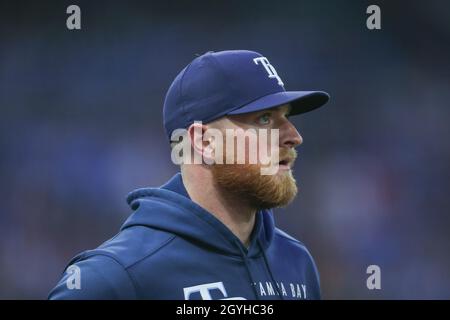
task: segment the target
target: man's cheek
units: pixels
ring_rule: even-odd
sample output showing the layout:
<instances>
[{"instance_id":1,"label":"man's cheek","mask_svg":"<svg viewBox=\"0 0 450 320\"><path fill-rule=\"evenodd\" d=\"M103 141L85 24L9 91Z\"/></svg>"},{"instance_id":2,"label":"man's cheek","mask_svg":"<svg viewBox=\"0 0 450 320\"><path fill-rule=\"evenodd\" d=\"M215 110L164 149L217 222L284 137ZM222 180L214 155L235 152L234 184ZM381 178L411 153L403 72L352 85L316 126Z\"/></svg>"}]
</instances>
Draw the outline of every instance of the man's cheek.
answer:
<instances>
[{"instance_id":1,"label":"man's cheek","mask_svg":"<svg viewBox=\"0 0 450 320\"><path fill-rule=\"evenodd\" d=\"M278 171L279 167L278 162L277 163L273 165L263 166L260 167L260 171L261 175L275 175Z\"/></svg>"}]
</instances>

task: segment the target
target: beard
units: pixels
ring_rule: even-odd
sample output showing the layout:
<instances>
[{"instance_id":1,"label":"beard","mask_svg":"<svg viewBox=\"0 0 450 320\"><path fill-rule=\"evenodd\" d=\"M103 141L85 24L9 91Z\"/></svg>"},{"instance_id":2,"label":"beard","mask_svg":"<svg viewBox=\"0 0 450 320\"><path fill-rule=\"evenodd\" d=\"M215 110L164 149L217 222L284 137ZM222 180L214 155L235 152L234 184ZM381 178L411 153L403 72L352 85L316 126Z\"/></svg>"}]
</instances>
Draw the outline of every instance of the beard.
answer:
<instances>
[{"instance_id":1,"label":"beard","mask_svg":"<svg viewBox=\"0 0 450 320\"><path fill-rule=\"evenodd\" d=\"M286 206L294 199L298 191L295 179L292 174L292 170L279 170L275 175L261 175L261 164L214 164L211 169L215 181L219 188L241 198L245 198L251 206L259 210ZM296 159L296 153L295 149L280 149L280 158L287 156Z\"/></svg>"}]
</instances>

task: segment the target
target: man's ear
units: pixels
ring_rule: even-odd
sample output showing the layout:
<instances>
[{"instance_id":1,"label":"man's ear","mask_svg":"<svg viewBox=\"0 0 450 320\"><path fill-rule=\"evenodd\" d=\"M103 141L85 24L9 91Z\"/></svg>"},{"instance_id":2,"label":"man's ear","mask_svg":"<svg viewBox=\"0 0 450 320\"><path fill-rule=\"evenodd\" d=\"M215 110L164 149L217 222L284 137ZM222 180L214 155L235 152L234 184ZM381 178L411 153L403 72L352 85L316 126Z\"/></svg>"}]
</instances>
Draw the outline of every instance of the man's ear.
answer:
<instances>
[{"instance_id":1,"label":"man's ear","mask_svg":"<svg viewBox=\"0 0 450 320\"><path fill-rule=\"evenodd\" d=\"M209 165L216 164L223 164L223 146L224 138L221 130L220 129L208 127L208 130L203 134L204 146L203 159L205 163Z\"/></svg>"},{"instance_id":2,"label":"man's ear","mask_svg":"<svg viewBox=\"0 0 450 320\"><path fill-rule=\"evenodd\" d=\"M203 141L203 138L208 127L200 122L195 122L189 126L188 131L188 135L190 142L191 147L194 153L194 157L193 162L195 164L202 164L203 162L202 160L210 157L209 153L210 153L208 146L210 141Z\"/></svg>"}]
</instances>

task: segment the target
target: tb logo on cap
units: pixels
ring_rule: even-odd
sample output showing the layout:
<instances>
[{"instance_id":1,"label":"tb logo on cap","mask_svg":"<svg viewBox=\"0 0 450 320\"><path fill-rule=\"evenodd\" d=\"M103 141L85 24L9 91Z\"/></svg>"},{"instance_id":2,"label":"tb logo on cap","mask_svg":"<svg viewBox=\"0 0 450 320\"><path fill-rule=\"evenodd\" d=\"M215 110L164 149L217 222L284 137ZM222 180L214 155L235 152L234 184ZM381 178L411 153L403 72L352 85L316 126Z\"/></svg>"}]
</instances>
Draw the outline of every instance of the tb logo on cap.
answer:
<instances>
[{"instance_id":1,"label":"tb logo on cap","mask_svg":"<svg viewBox=\"0 0 450 320\"><path fill-rule=\"evenodd\" d=\"M284 87L284 84L278 74L274 67L271 65L266 57L259 57L252 59L257 66L259 62L263 65L267 73L269 78L275 78L278 80L278 84L283 87Z\"/></svg>"}]
</instances>

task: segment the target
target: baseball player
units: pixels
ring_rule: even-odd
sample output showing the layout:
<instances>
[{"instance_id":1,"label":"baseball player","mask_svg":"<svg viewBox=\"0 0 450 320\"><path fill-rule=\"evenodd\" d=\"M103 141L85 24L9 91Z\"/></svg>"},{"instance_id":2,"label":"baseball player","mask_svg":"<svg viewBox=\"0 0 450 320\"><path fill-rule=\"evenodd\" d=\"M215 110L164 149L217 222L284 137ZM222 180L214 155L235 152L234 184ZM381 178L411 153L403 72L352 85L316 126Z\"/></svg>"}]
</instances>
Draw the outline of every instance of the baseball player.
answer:
<instances>
[{"instance_id":1,"label":"baseball player","mask_svg":"<svg viewBox=\"0 0 450 320\"><path fill-rule=\"evenodd\" d=\"M177 75L167 92L163 111L165 132L174 152L181 156L180 171L161 187L138 189L128 194L127 201L133 211L116 236L94 249L79 254L69 262L59 283L50 293L49 299L247 299L256 300L279 299L320 299L320 289L317 268L307 248L299 241L275 227L272 208L287 206L296 195L298 189L291 170L296 156L295 148L302 143L302 137L288 118L317 108L329 101L329 95L321 91L286 91L282 79L268 59L257 52L242 50L217 52L208 52L196 58ZM250 163L250 153L245 153L244 162L222 161L219 159L236 160L236 155L225 144L231 143L225 138L230 130L235 133L231 141L235 142L243 133L277 132L271 142L256 134L258 152L266 148L279 156L264 164L259 157L256 162ZM263 174L261 168L276 168L267 174ZM247 139L243 149L250 148L251 139ZM196 156L201 156L201 162L191 161ZM223 133L223 139L216 133Z\"/></svg>"}]
</instances>

